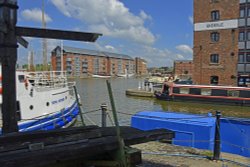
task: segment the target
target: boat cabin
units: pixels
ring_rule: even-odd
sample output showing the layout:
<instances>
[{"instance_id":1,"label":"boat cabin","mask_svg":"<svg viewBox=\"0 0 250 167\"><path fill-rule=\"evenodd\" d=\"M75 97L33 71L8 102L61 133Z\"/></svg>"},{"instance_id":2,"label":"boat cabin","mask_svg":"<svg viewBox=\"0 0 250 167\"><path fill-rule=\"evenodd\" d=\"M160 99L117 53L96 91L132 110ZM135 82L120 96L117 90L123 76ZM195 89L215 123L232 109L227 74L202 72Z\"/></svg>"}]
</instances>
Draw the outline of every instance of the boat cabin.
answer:
<instances>
[{"instance_id":1,"label":"boat cabin","mask_svg":"<svg viewBox=\"0 0 250 167\"><path fill-rule=\"evenodd\" d=\"M219 86L201 85L186 85L176 84L172 84L167 86L164 85L161 93L155 93L156 98L164 100L175 100L192 101L196 101L201 102L199 101L210 102L214 102L232 104L243 105L250 106L250 88L242 87Z\"/></svg>"}]
</instances>

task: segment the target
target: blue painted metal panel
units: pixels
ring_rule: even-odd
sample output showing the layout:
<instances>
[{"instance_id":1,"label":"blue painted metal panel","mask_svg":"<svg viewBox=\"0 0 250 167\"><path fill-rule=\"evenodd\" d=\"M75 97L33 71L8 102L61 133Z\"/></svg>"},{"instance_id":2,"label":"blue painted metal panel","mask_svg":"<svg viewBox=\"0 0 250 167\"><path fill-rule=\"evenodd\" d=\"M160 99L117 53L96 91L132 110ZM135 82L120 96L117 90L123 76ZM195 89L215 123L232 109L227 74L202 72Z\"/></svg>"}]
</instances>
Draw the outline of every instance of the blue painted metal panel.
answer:
<instances>
[{"instance_id":1,"label":"blue painted metal panel","mask_svg":"<svg viewBox=\"0 0 250 167\"><path fill-rule=\"evenodd\" d=\"M227 118L226 118L222 118L221 121L221 135L222 151L228 152L241 155L248 157L250 157L250 120L248 119Z\"/></svg>"},{"instance_id":2,"label":"blue painted metal panel","mask_svg":"<svg viewBox=\"0 0 250 167\"><path fill-rule=\"evenodd\" d=\"M199 115L195 115L179 113L169 112L162 112L158 111L156 112L144 111L138 113L132 117L131 123L132 127L144 130L148 130L162 128L164 128L175 131L175 137L173 140L173 144L198 148L202 149L206 149L213 150L214 130L215 119L211 117L207 116Z\"/></svg>"},{"instance_id":3,"label":"blue painted metal panel","mask_svg":"<svg viewBox=\"0 0 250 167\"><path fill-rule=\"evenodd\" d=\"M198 148L203 149L213 150L214 143L215 123L215 118L198 115L179 113L170 112L154 111L143 111L138 113L133 116L131 122L131 126L140 129L145 130L149 130L161 128L165 128L171 130L175 132L175 137L173 140L173 144ZM250 119L230 118L221 118L221 127L220 131L221 135L221 151L226 152L237 154L248 157L250 157Z\"/></svg>"}]
</instances>

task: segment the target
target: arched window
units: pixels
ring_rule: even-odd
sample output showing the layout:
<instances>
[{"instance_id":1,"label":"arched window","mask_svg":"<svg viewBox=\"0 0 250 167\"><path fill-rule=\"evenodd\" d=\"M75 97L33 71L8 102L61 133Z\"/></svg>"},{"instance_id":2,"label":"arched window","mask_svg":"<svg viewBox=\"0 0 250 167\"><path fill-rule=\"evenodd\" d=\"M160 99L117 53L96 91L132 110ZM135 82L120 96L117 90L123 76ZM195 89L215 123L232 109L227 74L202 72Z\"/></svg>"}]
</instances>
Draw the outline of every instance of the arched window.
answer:
<instances>
[{"instance_id":1,"label":"arched window","mask_svg":"<svg viewBox=\"0 0 250 167\"><path fill-rule=\"evenodd\" d=\"M214 42L218 42L220 38L220 34L217 32L213 32L209 35L211 36L211 41Z\"/></svg>"},{"instance_id":2,"label":"arched window","mask_svg":"<svg viewBox=\"0 0 250 167\"><path fill-rule=\"evenodd\" d=\"M211 14L211 20L214 21L221 19L220 18L220 14L218 10L214 10L216 11L212 11Z\"/></svg>"}]
</instances>

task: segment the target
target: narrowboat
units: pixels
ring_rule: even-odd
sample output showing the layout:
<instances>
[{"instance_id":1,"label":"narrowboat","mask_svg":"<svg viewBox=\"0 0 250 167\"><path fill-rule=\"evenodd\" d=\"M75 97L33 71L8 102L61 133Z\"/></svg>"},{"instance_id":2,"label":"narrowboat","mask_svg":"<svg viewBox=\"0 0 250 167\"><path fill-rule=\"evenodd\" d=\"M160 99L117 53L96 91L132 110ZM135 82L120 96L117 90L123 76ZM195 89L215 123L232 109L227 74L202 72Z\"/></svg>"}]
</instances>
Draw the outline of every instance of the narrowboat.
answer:
<instances>
[{"instance_id":1,"label":"narrowboat","mask_svg":"<svg viewBox=\"0 0 250 167\"><path fill-rule=\"evenodd\" d=\"M166 100L171 101L169 100L178 101L186 101L203 102L207 102L221 104L237 105L244 106L250 106L250 88L244 87L219 86L203 85L190 85L176 84L172 83L170 84L164 84L161 92L155 92L155 96L157 99Z\"/></svg>"}]
</instances>

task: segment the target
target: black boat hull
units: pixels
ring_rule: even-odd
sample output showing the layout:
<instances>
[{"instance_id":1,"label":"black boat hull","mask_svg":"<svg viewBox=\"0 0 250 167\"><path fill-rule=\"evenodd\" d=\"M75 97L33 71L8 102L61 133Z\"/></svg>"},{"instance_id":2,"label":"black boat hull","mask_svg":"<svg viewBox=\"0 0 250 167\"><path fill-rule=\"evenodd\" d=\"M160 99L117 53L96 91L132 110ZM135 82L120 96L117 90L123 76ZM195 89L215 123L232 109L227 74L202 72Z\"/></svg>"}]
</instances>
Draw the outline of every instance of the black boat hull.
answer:
<instances>
[{"instance_id":1,"label":"black boat hull","mask_svg":"<svg viewBox=\"0 0 250 167\"><path fill-rule=\"evenodd\" d=\"M212 97L203 97L185 96L180 96L182 95L174 96L170 96L166 94L163 94L159 92L156 92L155 95L156 98L160 100L170 101L174 101L197 102L208 103L217 104L226 105L243 106L250 106L250 100L240 100L228 99L224 99L216 97L210 98Z\"/></svg>"}]
</instances>

